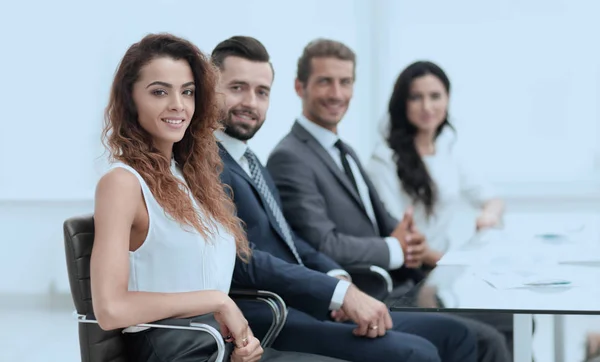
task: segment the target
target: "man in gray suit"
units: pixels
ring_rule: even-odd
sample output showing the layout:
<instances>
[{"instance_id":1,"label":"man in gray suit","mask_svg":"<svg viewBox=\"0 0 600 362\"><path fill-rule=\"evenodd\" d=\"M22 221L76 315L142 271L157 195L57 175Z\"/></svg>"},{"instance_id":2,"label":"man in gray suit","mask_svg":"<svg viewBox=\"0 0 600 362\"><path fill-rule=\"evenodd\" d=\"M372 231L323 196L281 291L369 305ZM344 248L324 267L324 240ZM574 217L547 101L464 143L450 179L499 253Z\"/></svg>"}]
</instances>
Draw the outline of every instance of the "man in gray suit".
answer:
<instances>
[{"instance_id":1,"label":"man in gray suit","mask_svg":"<svg viewBox=\"0 0 600 362\"><path fill-rule=\"evenodd\" d=\"M289 134L284 137L269 156L267 167L280 193L284 215L295 233L344 267L367 264L379 266L389 271L397 288L403 292L407 290L402 287L408 280L422 278L422 259L428 245L412 224L410 209L405 215L403 221L395 220L386 210L353 149L338 137L337 127L347 110L352 97L355 75L355 53L341 42L324 39L319 39L308 44L298 62L295 90L302 101L302 114L298 117ZM461 319L478 335L479 361L510 361L511 357L504 336L490 326L470 319Z\"/></svg>"},{"instance_id":2,"label":"man in gray suit","mask_svg":"<svg viewBox=\"0 0 600 362\"><path fill-rule=\"evenodd\" d=\"M375 265L390 271L397 286L405 282L412 273L418 272L427 245L419 233L407 233L407 226L392 217L386 210L370 180L366 175L354 151L337 136L337 126L348 108L353 92L355 54L342 43L320 40L308 45L298 64L298 76L295 83L295 88L303 103L303 112L297 119L291 131L279 144L270 156L267 166L273 177L282 197L284 212L294 230L318 250L328 255L343 266ZM404 219L404 223L412 223L410 212Z\"/></svg>"}]
</instances>

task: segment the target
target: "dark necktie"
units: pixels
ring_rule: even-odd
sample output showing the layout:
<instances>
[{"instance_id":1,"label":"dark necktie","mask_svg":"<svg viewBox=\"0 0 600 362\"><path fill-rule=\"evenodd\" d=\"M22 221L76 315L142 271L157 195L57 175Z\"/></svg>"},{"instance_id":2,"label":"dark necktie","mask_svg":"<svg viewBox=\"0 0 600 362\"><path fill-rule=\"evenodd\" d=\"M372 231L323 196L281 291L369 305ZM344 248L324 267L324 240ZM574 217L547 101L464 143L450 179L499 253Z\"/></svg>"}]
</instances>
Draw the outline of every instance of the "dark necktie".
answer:
<instances>
[{"instance_id":1,"label":"dark necktie","mask_svg":"<svg viewBox=\"0 0 600 362\"><path fill-rule=\"evenodd\" d=\"M244 154L245 158L247 159L251 175L256 187L266 201L275 218L278 225L284 236L284 241L287 243L298 263L298 264L303 265L302 261L296 249L290 229L281 210L267 185L258 163L258 160L252 151L248 148Z\"/></svg>"},{"instance_id":2,"label":"dark necktie","mask_svg":"<svg viewBox=\"0 0 600 362\"><path fill-rule=\"evenodd\" d=\"M358 192L358 187L350 165L346 156L350 154L349 153L346 145L340 140L338 140L334 145L335 147L339 149L340 153L341 162L345 173L357 192Z\"/></svg>"},{"instance_id":3,"label":"dark necktie","mask_svg":"<svg viewBox=\"0 0 600 362\"><path fill-rule=\"evenodd\" d=\"M335 143L335 147L340 150L341 162L345 173L353 185L362 201L363 200L358 189L358 187L347 157L353 158L348 151L348 147L340 140ZM378 217L375 206L373 205L373 201L370 194L369 195L370 202L373 207L373 211L375 220L373 220L376 232L379 232L379 226L381 222ZM354 162L358 164L357 160Z\"/></svg>"}]
</instances>

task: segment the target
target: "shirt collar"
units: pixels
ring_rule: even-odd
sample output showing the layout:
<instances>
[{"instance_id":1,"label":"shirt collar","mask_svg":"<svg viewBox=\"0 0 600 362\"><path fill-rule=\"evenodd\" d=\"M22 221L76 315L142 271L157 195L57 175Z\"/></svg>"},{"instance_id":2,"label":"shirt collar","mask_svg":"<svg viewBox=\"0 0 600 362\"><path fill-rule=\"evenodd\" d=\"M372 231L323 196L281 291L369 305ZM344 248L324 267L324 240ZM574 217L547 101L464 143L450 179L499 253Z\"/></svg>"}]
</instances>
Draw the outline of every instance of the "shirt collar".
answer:
<instances>
[{"instance_id":1,"label":"shirt collar","mask_svg":"<svg viewBox=\"0 0 600 362\"><path fill-rule=\"evenodd\" d=\"M331 131L309 120L302 114L297 118L298 123L306 129L326 150L332 148L339 139L339 136Z\"/></svg>"},{"instance_id":2,"label":"shirt collar","mask_svg":"<svg viewBox=\"0 0 600 362\"><path fill-rule=\"evenodd\" d=\"M215 135L218 141L220 141L223 146L235 161L239 163L243 158L245 153L248 148L248 145L242 141L234 138L228 135L219 129L218 131L215 131Z\"/></svg>"}]
</instances>

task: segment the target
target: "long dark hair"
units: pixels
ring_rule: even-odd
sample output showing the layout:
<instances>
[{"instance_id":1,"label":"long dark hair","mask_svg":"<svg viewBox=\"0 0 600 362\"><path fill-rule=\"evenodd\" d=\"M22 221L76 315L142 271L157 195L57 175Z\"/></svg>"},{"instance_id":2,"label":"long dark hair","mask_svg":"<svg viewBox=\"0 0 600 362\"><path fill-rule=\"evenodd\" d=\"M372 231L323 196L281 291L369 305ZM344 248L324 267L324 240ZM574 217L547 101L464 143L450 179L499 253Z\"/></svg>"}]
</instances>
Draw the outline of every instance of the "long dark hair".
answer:
<instances>
[{"instance_id":1,"label":"long dark hair","mask_svg":"<svg viewBox=\"0 0 600 362\"><path fill-rule=\"evenodd\" d=\"M394 154L398 176L401 181L403 188L415 203L422 203L425 207L427 214L431 216L437 197L437 188L426 168L424 163L416 148L414 140L418 130L407 118L407 104L410 94L410 88L414 79L430 74L436 77L443 83L447 93L450 94L450 81L442 69L434 63L426 61L419 61L410 65L401 72L395 84L388 108L390 120L390 130L387 141ZM436 130L435 139L439 136L446 125L452 128L447 116Z\"/></svg>"},{"instance_id":2,"label":"long dark hair","mask_svg":"<svg viewBox=\"0 0 600 362\"><path fill-rule=\"evenodd\" d=\"M187 188L199 203L216 221L221 223L235 236L238 255L245 261L251 253L239 219L235 215L235 205L227 195L220 181L219 175L223 167L218 152L218 147L213 132L220 127L220 114L215 88L217 80L217 69L213 66L208 57L189 41L169 34L150 34L128 49L117 69L111 90L109 103L106 109L103 133L103 142L109 151L112 160L116 160L126 163L138 171L144 179L160 205L177 221L191 226L203 235L207 235L214 224L210 219L206 221L198 214L189 197L187 191L181 188L182 184L169 170L170 161L154 147L151 135L141 127L138 121L138 113L133 100L132 89L139 76L140 69L154 59L160 57L168 57L187 61L192 71L196 87L195 96L195 112L182 140L173 146L174 159L181 165Z\"/></svg>"}]
</instances>

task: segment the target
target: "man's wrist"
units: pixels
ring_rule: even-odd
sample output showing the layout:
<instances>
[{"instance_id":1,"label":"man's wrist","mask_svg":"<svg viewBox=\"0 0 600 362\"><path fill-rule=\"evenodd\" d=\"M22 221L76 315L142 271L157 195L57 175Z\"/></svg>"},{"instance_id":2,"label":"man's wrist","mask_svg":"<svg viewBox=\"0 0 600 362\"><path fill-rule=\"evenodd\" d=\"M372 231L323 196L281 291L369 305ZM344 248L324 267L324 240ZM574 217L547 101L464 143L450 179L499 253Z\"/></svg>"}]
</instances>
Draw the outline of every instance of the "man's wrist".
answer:
<instances>
[{"instance_id":1,"label":"man's wrist","mask_svg":"<svg viewBox=\"0 0 600 362\"><path fill-rule=\"evenodd\" d=\"M404 264L405 260L406 251L403 247L401 242L394 236L390 236L390 237L383 238L388 247L390 255L389 263L388 268L390 270L394 270L400 268Z\"/></svg>"},{"instance_id":2,"label":"man's wrist","mask_svg":"<svg viewBox=\"0 0 600 362\"><path fill-rule=\"evenodd\" d=\"M343 305L347 295L348 291L352 285L350 282L342 279L340 279L337 284L334 291L330 304L330 310L337 310L341 309Z\"/></svg>"}]
</instances>

